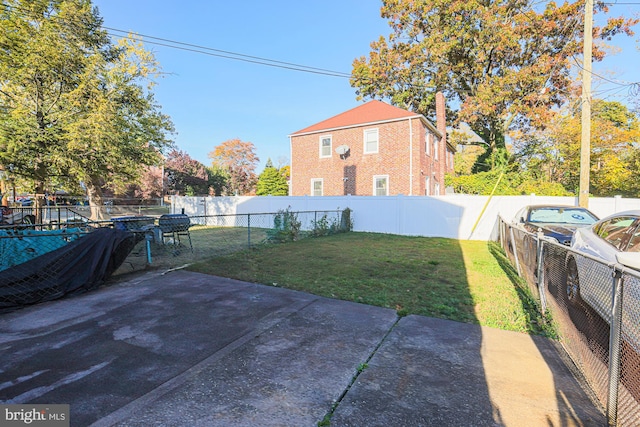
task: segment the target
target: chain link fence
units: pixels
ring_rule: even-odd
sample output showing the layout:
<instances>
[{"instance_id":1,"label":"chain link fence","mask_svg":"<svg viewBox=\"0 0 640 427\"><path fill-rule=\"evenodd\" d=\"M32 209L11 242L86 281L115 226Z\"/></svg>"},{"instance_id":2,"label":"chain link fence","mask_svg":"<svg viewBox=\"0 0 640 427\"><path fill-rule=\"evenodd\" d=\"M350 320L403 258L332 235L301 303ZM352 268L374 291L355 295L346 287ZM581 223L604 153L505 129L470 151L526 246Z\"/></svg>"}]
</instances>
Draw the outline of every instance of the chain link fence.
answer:
<instances>
[{"instance_id":1,"label":"chain link fence","mask_svg":"<svg viewBox=\"0 0 640 427\"><path fill-rule=\"evenodd\" d=\"M74 205L72 206L43 206L38 208L32 207L20 207L4 208L0 217L0 226L15 225L24 223L37 224L49 228L59 226L63 227L70 223L76 223L84 221L89 222L93 221L92 219L98 218L103 221L109 221L111 218L125 216L158 216L170 213L170 206L166 205L162 206L158 205L124 205L120 206L108 205L97 207L93 207L82 205Z\"/></svg>"},{"instance_id":2,"label":"chain link fence","mask_svg":"<svg viewBox=\"0 0 640 427\"><path fill-rule=\"evenodd\" d=\"M142 226L145 238L125 261L118 273L129 272L151 267L165 269L178 268L191 263L208 258L227 254L264 245L297 240L351 230L350 210L312 211L304 211L294 212L285 210L274 213L251 213L245 214L186 216L175 214L164 216L175 218L187 217L190 224L186 230L181 224L162 224L163 217L158 218L152 227Z\"/></svg>"},{"instance_id":3,"label":"chain link fence","mask_svg":"<svg viewBox=\"0 0 640 427\"><path fill-rule=\"evenodd\" d=\"M288 210L271 213L253 213L249 214L189 216L183 214L131 215L131 211L119 211L130 215L114 216L107 220L95 221L67 212L60 216L66 220L33 224L24 222L0 225L0 310L61 297L72 285L60 285L59 277L67 269L65 265L73 261L79 271L94 270L96 262L107 262L103 270L110 277L150 269L176 269L201 260L261 246L348 231L352 229L350 209L342 210L293 212ZM57 256L74 242L98 233L93 246L68 254ZM74 280L67 274L64 283ZM99 277L92 279L98 284L103 280Z\"/></svg>"},{"instance_id":4,"label":"chain link fence","mask_svg":"<svg viewBox=\"0 0 640 427\"><path fill-rule=\"evenodd\" d=\"M559 333L561 343L594 392L599 401L606 410L610 425L625 426L640 426L640 272L626 268L616 263L606 263L601 260L575 251L541 235L530 233L500 218L499 222L500 240L502 247L520 275L525 279L533 294L538 296L543 310L548 311Z\"/></svg>"}]
</instances>

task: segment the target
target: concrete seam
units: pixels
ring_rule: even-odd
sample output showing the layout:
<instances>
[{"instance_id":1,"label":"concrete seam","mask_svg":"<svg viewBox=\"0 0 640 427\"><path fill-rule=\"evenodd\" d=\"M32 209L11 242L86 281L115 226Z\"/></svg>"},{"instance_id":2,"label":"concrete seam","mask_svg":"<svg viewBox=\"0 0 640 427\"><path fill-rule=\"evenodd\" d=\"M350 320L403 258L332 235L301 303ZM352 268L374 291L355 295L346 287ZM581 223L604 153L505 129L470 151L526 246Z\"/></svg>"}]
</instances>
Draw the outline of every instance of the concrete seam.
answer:
<instances>
[{"instance_id":1,"label":"concrete seam","mask_svg":"<svg viewBox=\"0 0 640 427\"><path fill-rule=\"evenodd\" d=\"M321 423L326 420L330 420L333 415L342 401L355 383L360 375L366 368L360 369L361 366L366 366L371 360L391 333L396 327L402 318L398 315L395 321L373 349L363 364L359 365L359 367L349 383L345 388L338 398L333 404L329 411L317 425L326 425Z\"/></svg>"},{"instance_id":2,"label":"concrete seam","mask_svg":"<svg viewBox=\"0 0 640 427\"><path fill-rule=\"evenodd\" d=\"M315 302L320 298L315 298L294 304L286 309L271 313L263 318L266 323L262 328L251 330L191 367L161 384L152 390L113 412L91 424L90 427L102 427L113 426L127 418L130 415L175 389L186 382L190 378L203 370L213 362L227 356L240 347L251 340L261 335L269 329L275 326L285 319L304 309Z\"/></svg>"}]
</instances>

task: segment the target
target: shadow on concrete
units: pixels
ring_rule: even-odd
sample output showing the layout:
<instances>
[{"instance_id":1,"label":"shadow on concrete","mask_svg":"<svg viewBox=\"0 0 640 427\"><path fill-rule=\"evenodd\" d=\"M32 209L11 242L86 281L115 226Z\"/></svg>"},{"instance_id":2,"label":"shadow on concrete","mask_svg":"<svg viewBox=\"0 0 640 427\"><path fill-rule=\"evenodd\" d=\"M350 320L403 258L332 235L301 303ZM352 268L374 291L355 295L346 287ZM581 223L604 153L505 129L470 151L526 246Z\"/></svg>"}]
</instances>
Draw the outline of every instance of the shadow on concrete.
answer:
<instances>
[{"instance_id":1,"label":"shadow on concrete","mask_svg":"<svg viewBox=\"0 0 640 427\"><path fill-rule=\"evenodd\" d=\"M545 291L547 295L547 303L559 328L567 350L588 379L603 406L606 406L609 392L609 354L610 324L601 316L581 297L571 301L567 296L567 269L564 265L569 249L559 245L546 245L543 257ZM618 384L619 401L617 414L620 425L634 425L640 422L638 411L640 399L640 350L637 344L637 322L633 322L633 314L637 309L637 303L633 298L623 298L622 310L628 312L624 317L620 347L620 376ZM628 285L634 286L634 281L630 280ZM615 405L611 405L612 411Z\"/></svg>"},{"instance_id":2,"label":"shadow on concrete","mask_svg":"<svg viewBox=\"0 0 640 427\"><path fill-rule=\"evenodd\" d=\"M0 317L0 339L2 366L0 373L0 400L4 403L70 403L72 425L112 426L184 425L195 426L316 425L324 421L333 426L528 425L596 425L600 416L563 363L553 344L542 338L469 324L414 315L399 318L394 310L315 296L311 294L184 271L167 273L149 272L80 296L29 307Z\"/></svg>"},{"instance_id":3,"label":"shadow on concrete","mask_svg":"<svg viewBox=\"0 0 640 427\"><path fill-rule=\"evenodd\" d=\"M606 425L604 409L589 386L584 376L558 341L544 337L544 335L554 335L558 332L553 329L552 320L544 316L540 311L539 296L533 295L524 279L519 276L515 268L498 243L489 242L490 251L511 280L521 302L523 310L533 315L530 321L532 327L530 333L535 334L530 336L530 351L536 352L541 356L548 367L550 392L555 393L555 399L557 407L556 420L549 415L543 424L551 425ZM550 292L554 298L561 293L560 288L555 288ZM581 402L584 406L577 406L575 402ZM590 401L593 405L583 404ZM575 395L577 389L580 396Z\"/></svg>"},{"instance_id":4,"label":"shadow on concrete","mask_svg":"<svg viewBox=\"0 0 640 427\"><path fill-rule=\"evenodd\" d=\"M331 417L331 426L383 426L470 425L485 426L502 425L500 412L493 403L487 387L483 362L481 328L476 325L414 315L401 318L371 357L362 371L337 406ZM468 288L465 296L452 289L451 298L457 301L472 301ZM457 246L456 262L464 266L462 250ZM427 247L422 255L429 258L429 251ZM428 290L426 285L424 298L428 298ZM478 322L474 317L470 322Z\"/></svg>"},{"instance_id":5,"label":"shadow on concrete","mask_svg":"<svg viewBox=\"0 0 640 427\"><path fill-rule=\"evenodd\" d=\"M392 425L403 419L409 425L431 424L431 420L442 420L446 425L459 424L471 417L482 425L494 425L494 412L483 375L480 337L454 331L472 325L414 316L398 319L395 310L319 297L309 294L178 270L169 274L149 273L79 296L37 305L4 315L0 325L3 369L0 373L0 400L4 403L70 403L72 425L299 425L315 425L337 406L339 411L331 425ZM342 408L361 401L364 414L343 415ZM365 385L366 376L352 384L360 371L380 386Z\"/></svg>"}]
</instances>

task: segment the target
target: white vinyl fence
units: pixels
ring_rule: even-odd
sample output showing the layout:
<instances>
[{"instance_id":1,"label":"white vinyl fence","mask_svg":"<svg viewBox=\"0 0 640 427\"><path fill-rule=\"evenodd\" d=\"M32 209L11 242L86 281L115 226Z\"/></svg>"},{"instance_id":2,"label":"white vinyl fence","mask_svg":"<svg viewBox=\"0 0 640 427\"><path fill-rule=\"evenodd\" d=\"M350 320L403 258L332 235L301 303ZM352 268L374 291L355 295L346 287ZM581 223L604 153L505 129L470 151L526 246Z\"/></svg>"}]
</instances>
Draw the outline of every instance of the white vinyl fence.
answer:
<instances>
[{"instance_id":1,"label":"white vinyl fence","mask_svg":"<svg viewBox=\"0 0 640 427\"><path fill-rule=\"evenodd\" d=\"M554 204L577 205L577 197L519 196L484 196L462 195L430 196L335 196L314 197L308 196L202 197L172 196L172 213L184 213L190 216L207 215L261 213L271 213L289 208L293 211L335 210L349 208L353 211L352 216L355 231L388 233L392 234L451 238L467 240L496 240L498 217L512 218L521 207L531 204ZM640 199L626 199L619 197L612 198L590 198L589 209L601 218L617 212L640 208Z\"/></svg>"}]
</instances>

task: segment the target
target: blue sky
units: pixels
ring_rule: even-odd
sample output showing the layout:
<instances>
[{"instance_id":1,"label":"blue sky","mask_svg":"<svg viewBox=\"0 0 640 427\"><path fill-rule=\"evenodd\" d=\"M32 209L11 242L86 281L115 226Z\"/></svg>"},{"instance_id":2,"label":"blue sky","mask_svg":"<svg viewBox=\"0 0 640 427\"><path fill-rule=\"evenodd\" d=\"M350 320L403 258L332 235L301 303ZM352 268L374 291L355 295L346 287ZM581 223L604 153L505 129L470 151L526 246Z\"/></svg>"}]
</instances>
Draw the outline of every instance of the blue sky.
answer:
<instances>
[{"instance_id":1,"label":"blue sky","mask_svg":"<svg viewBox=\"0 0 640 427\"><path fill-rule=\"evenodd\" d=\"M277 165L281 159L289 161L289 134L359 105L348 78L296 71L180 50L147 43L147 49L153 51L165 74L158 82L154 92L163 112L171 117L177 132L174 137L177 147L204 164L211 165L207 154L224 141L236 138L252 142L261 161L256 172L261 172L268 157ZM226 51L349 74L354 58L368 55L370 42L390 33L389 25L379 16L380 3L374 0L272 1L247 0L240 2L212 0L94 0L106 27ZM630 39L616 38L610 43L621 46L622 50L604 64L595 65L594 72L628 82L640 82L640 53L636 36ZM627 100L628 90L601 81L594 77L594 89L612 100ZM640 5L619 5L612 8L611 13L630 16L640 13Z\"/></svg>"}]
</instances>

